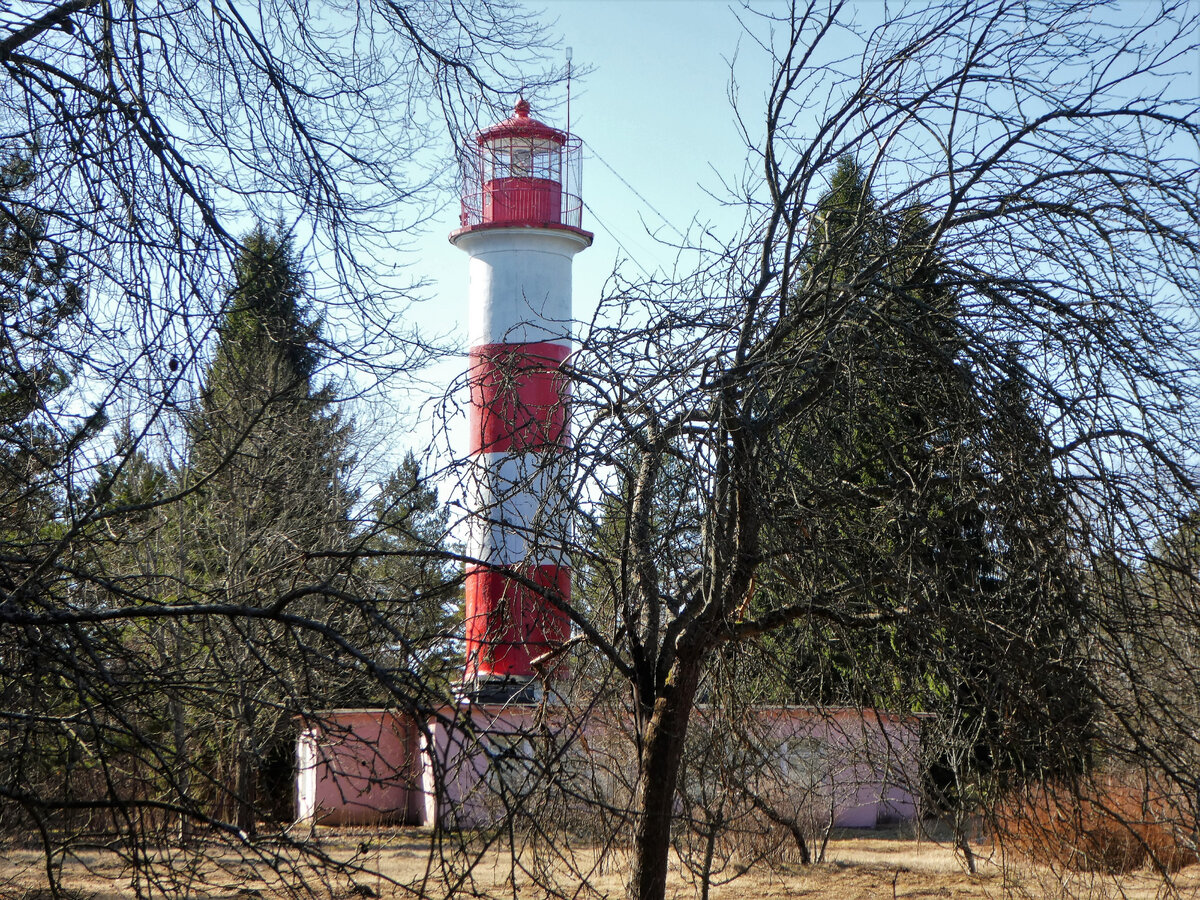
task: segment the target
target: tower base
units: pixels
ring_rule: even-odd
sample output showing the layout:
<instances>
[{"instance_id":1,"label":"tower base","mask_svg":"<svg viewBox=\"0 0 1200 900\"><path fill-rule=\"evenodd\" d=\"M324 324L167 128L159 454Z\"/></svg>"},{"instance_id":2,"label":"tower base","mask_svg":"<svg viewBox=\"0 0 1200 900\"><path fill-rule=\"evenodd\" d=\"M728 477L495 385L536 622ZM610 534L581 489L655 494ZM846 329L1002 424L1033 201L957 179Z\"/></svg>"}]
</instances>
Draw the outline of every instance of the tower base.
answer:
<instances>
[{"instance_id":1,"label":"tower base","mask_svg":"<svg viewBox=\"0 0 1200 900\"><path fill-rule=\"evenodd\" d=\"M465 680L460 687L461 695L466 699L478 704L499 704L534 705L540 703L543 698L542 686L539 680L532 676L503 676L479 674L470 680Z\"/></svg>"}]
</instances>

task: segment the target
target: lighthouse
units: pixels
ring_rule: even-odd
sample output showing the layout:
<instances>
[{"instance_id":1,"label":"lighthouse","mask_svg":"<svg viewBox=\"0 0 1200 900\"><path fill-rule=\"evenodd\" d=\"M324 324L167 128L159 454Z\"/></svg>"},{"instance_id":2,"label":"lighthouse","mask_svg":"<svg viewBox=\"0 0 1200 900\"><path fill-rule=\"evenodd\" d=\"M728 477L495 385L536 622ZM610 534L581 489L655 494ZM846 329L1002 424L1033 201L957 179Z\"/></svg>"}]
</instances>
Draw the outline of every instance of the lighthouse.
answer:
<instances>
[{"instance_id":1,"label":"lighthouse","mask_svg":"<svg viewBox=\"0 0 1200 900\"><path fill-rule=\"evenodd\" d=\"M462 692L479 703L532 703L540 699L542 685L555 669L554 651L569 638L571 494L567 466L570 443L570 388L564 367L571 352L572 257L592 244L593 235L581 228L580 147L577 139L530 116L529 105L522 97L509 118L475 135L464 148L461 226L449 236L452 243L469 255L468 379L470 391L467 566L465 584L466 659Z\"/></svg>"}]
</instances>

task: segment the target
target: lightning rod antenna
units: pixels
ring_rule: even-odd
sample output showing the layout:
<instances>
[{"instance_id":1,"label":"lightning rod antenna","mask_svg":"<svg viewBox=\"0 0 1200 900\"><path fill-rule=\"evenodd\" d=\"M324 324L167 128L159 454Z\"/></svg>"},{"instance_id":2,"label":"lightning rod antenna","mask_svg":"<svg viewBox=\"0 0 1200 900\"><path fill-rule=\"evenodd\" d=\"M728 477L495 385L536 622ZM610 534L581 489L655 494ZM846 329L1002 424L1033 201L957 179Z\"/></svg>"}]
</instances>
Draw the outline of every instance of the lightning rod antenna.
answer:
<instances>
[{"instance_id":1,"label":"lightning rod antenna","mask_svg":"<svg viewBox=\"0 0 1200 900\"><path fill-rule=\"evenodd\" d=\"M572 61L573 51L572 47L568 46L565 48L566 62L566 133L570 136L571 85Z\"/></svg>"}]
</instances>

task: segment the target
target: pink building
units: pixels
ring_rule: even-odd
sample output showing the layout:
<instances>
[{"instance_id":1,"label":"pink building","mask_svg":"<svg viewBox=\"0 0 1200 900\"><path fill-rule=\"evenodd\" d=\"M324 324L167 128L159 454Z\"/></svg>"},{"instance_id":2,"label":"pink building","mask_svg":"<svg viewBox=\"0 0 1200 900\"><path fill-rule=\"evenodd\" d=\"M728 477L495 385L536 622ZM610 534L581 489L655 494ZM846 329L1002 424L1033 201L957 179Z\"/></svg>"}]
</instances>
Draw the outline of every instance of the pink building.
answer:
<instances>
[{"instance_id":1,"label":"pink building","mask_svg":"<svg viewBox=\"0 0 1200 900\"><path fill-rule=\"evenodd\" d=\"M620 722L607 721L598 713L586 722L574 721L564 708L509 704L447 706L421 724L406 714L387 710L332 710L302 732L298 746L297 819L323 824L399 823L479 828L503 820L513 799L546 786L540 782L573 779L570 791L582 817L592 804L619 805L627 802L636 768L631 737ZM885 822L908 821L919 816L919 754L921 717L851 709L817 710L790 706L755 710L735 737L758 753L759 764L745 769L756 793L768 797L775 808L792 817L809 816L842 827L870 828ZM705 708L697 710L691 731L702 741L709 724Z\"/></svg>"},{"instance_id":2,"label":"pink building","mask_svg":"<svg viewBox=\"0 0 1200 900\"><path fill-rule=\"evenodd\" d=\"M323 714L318 723L311 723L302 729L297 746L296 811L298 820L335 825L369 824L384 821L415 825L426 821L421 780L424 764L419 743L420 735L414 719L378 709L339 709Z\"/></svg>"}]
</instances>

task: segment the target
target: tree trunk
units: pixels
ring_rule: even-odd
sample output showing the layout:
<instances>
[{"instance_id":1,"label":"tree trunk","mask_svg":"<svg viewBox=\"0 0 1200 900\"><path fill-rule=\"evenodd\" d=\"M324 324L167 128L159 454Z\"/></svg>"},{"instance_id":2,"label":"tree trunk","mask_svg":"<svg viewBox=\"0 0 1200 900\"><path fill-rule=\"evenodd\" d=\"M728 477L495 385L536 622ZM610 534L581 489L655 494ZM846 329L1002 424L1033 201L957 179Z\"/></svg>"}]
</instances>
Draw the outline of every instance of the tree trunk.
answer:
<instances>
[{"instance_id":1,"label":"tree trunk","mask_svg":"<svg viewBox=\"0 0 1200 900\"><path fill-rule=\"evenodd\" d=\"M700 655L686 661L678 660L661 696L656 699L643 741L641 777L637 794L638 821L636 826L629 894L638 900L663 900L665 894L675 793L686 733L700 674Z\"/></svg>"},{"instance_id":2,"label":"tree trunk","mask_svg":"<svg viewBox=\"0 0 1200 900\"><path fill-rule=\"evenodd\" d=\"M186 721L183 703L178 696L172 695L169 703L172 713L175 757L177 770L176 779L176 792L179 809L179 840L181 846L187 846L191 836L191 822L190 815L186 808L191 795L190 786L190 768L191 762L188 756Z\"/></svg>"},{"instance_id":3,"label":"tree trunk","mask_svg":"<svg viewBox=\"0 0 1200 900\"><path fill-rule=\"evenodd\" d=\"M719 809L709 823L702 865L701 878L701 891L700 900L709 900L711 877L715 852L715 845L724 821L723 814Z\"/></svg>"},{"instance_id":4,"label":"tree trunk","mask_svg":"<svg viewBox=\"0 0 1200 900\"><path fill-rule=\"evenodd\" d=\"M181 846L188 846L192 832L191 814L187 809L191 797L190 780L191 761L189 755L186 712L182 698L177 691L172 691L169 702L173 723L174 750L176 763L176 791L179 810L179 840ZM181 624L177 618L170 623L175 659L180 660L184 658L185 650Z\"/></svg>"},{"instance_id":5,"label":"tree trunk","mask_svg":"<svg viewBox=\"0 0 1200 900\"><path fill-rule=\"evenodd\" d=\"M234 786L235 824L247 839L256 838L255 828L257 773L257 756L255 752L256 722L245 694L245 682L239 685L241 695L238 707L239 726L237 730L235 780Z\"/></svg>"},{"instance_id":6,"label":"tree trunk","mask_svg":"<svg viewBox=\"0 0 1200 900\"><path fill-rule=\"evenodd\" d=\"M256 807L256 783L255 758L248 748L243 746L238 749L235 784L236 825L246 838L252 839L256 837L255 819Z\"/></svg>"}]
</instances>

